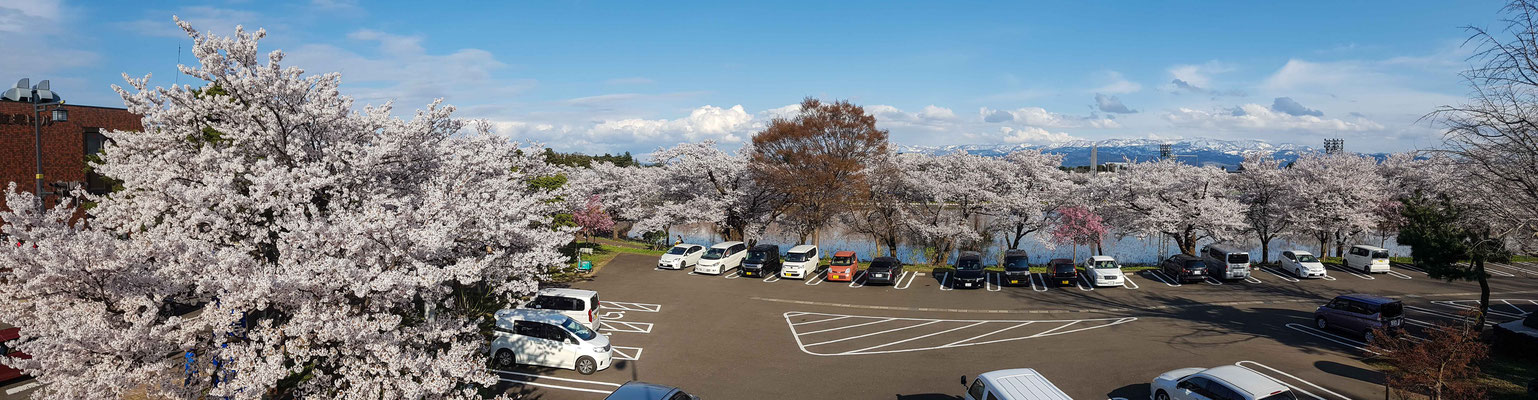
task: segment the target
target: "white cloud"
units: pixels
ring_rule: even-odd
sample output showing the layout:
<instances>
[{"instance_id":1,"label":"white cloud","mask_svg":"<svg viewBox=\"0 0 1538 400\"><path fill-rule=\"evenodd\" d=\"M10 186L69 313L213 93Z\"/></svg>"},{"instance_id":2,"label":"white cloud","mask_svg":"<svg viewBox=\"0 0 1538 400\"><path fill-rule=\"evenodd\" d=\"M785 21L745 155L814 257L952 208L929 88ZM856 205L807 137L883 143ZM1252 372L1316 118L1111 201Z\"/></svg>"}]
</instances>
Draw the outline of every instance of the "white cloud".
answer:
<instances>
[{"instance_id":1,"label":"white cloud","mask_svg":"<svg viewBox=\"0 0 1538 400\"><path fill-rule=\"evenodd\" d=\"M73 89L83 89L88 85L102 85L97 81L84 79L73 74L73 69L95 65L100 57L96 52L78 47L82 42L75 18L84 12L70 9L57 1L11 1L0 5L0 56L0 88L11 88L17 78L29 77L33 85L44 79L50 80L53 88L61 93L67 101L74 103L83 99L71 95ZM90 104L100 99L84 99ZM110 100L121 101L114 95Z\"/></svg>"},{"instance_id":2,"label":"white cloud","mask_svg":"<svg viewBox=\"0 0 1538 400\"><path fill-rule=\"evenodd\" d=\"M801 111L800 104L798 103L770 109L758 112L758 118L765 120L771 120L777 118L793 118Z\"/></svg>"},{"instance_id":3,"label":"white cloud","mask_svg":"<svg viewBox=\"0 0 1538 400\"><path fill-rule=\"evenodd\" d=\"M1117 128L1121 125L1112 119L1089 116L1082 117L1063 114L1048 111L1040 107L1026 107L1013 110L1000 110L983 107L979 109L979 114L985 122L1005 123L1010 122L1020 125L1050 128Z\"/></svg>"},{"instance_id":4,"label":"white cloud","mask_svg":"<svg viewBox=\"0 0 1538 400\"><path fill-rule=\"evenodd\" d=\"M1177 65L1173 66L1168 69L1169 74L1174 78L1202 88L1211 88L1213 83L1211 76L1217 74L1233 71L1235 69L1230 65L1216 61L1210 61L1206 63L1198 65Z\"/></svg>"},{"instance_id":5,"label":"white cloud","mask_svg":"<svg viewBox=\"0 0 1538 400\"><path fill-rule=\"evenodd\" d=\"M376 55L367 55L344 48L326 44L304 45L287 53L283 63L299 66L311 74L335 72L342 72L344 89L362 104L382 104L386 101L395 100L398 109L410 110L422 107L437 98L444 98L448 104L473 104L485 102L504 101L535 85L532 79L503 79L494 74L507 65L490 52L474 48L463 48L444 54L432 54L424 49L421 37L398 35L366 29L352 32L347 36L353 40L373 45Z\"/></svg>"},{"instance_id":6,"label":"white cloud","mask_svg":"<svg viewBox=\"0 0 1538 400\"><path fill-rule=\"evenodd\" d=\"M1139 92L1142 88L1141 84L1125 79L1121 73L1116 71L1106 71L1106 79L1111 82L1104 86L1097 88L1091 91L1098 93L1121 94Z\"/></svg>"},{"instance_id":7,"label":"white cloud","mask_svg":"<svg viewBox=\"0 0 1538 400\"><path fill-rule=\"evenodd\" d=\"M1380 124L1364 117L1355 117L1349 120L1343 119L1324 118L1311 115L1290 115L1259 104L1245 104L1235 108L1212 111L1197 110L1183 107L1164 114L1164 119L1176 127L1207 129L1229 132L1270 132L1293 131L1328 132L1355 132L1378 131L1385 128Z\"/></svg>"},{"instance_id":8,"label":"white cloud","mask_svg":"<svg viewBox=\"0 0 1538 400\"><path fill-rule=\"evenodd\" d=\"M928 120L948 120L955 119L956 115L951 109L940 107L933 105L927 105L918 115L918 117Z\"/></svg>"},{"instance_id":9,"label":"white cloud","mask_svg":"<svg viewBox=\"0 0 1538 400\"><path fill-rule=\"evenodd\" d=\"M203 6L184 7L174 12L176 17L189 23L200 32L212 32L218 35L233 35L237 26L241 26L249 32L254 32L260 28L265 28L272 32L289 31L281 20L266 20L263 15L251 11ZM123 23L121 26L140 35L184 39L186 35L183 30L174 24L169 16L156 12L153 17Z\"/></svg>"},{"instance_id":10,"label":"white cloud","mask_svg":"<svg viewBox=\"0 0 1538 400\"><path fill-rule=\"evenodd\" d=\"M1002 140L1007 143L1044 144L1055 143L1076 140L1077 138L1061 132L1054 133L1042 128L1034 127L1026 127L1018 129L1010 127L1000 127L999 130L1003 135Z\"/></svg>"},{"instance_id":11,"label":"white cloud","mask_svg":"<svg viewBox=\"0 0 1538 400\"><path fill-rule=\"evenodd\" d=\"M670 120L627 119L601 122L592 128L591 132L594 136L607 137L629 135L634 139L679 139L692 142L710 139L725 143L739 142L751 134L753 117L740 105L724 108L707 105L692 110L687 117Z\"/></svg>"}]
</instances>

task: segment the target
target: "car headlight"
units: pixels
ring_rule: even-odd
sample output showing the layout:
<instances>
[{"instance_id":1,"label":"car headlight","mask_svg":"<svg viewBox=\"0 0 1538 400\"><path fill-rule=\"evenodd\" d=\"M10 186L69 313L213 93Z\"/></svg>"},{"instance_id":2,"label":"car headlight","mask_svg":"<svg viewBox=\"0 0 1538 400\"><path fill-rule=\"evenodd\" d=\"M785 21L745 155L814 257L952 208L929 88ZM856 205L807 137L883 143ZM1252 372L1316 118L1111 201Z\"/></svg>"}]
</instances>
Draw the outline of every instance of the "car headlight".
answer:
<instances>
[{"instance_id":1,"label":"car headlight","mask_svg":"<svg viewBox=\"0 0 1538 400\"><path fill-rule=\"evenodd\" d=\"M608 351L610 347L606 346L593 346L592 348L593 352L598 353L603 353Z\"/></svg>"}]
</instances>

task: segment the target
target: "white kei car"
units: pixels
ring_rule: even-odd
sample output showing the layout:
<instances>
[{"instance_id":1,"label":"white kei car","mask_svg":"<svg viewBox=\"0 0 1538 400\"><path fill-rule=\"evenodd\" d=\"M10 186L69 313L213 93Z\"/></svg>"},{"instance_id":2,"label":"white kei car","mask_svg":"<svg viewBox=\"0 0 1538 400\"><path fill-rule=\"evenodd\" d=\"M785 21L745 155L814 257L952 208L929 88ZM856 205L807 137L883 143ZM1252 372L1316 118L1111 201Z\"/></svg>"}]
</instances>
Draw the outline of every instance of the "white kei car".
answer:
<instances>
[{"instance_id":1,"label":"white kei car","mask_svg":"<svg viewBox=\"0 0 1538 400\"><path fill-rule=\"evenodd\" d=\"M1327 276L1326 269L1319 259L1307 251L1298 251L1285 251L1281 253L1279 264L1282 269L1300 278L1322 278Z\"/></svg>"}]
</instances>

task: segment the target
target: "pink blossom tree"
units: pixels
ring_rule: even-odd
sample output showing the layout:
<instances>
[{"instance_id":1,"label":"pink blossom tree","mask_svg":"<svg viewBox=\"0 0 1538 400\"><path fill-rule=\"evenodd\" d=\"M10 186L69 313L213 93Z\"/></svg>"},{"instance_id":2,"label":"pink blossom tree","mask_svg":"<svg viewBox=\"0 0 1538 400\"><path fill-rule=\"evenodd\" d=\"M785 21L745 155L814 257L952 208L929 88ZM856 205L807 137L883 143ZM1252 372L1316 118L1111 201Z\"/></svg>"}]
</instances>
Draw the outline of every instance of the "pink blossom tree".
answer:
<instances>
[{"instance_id":1,"label":"pink blossom tree","mask_svg":"<svg viewBox=\"0 0 1538 400\"><path fill-rule=\"evenodd\" d=\"M1108 231L1103 222L1101 217L1088 208L1079 206L1070 206L1057 209L1058 218L1051 232L1054 242L1061 244L1073 244L1073 259L1077 260L1077 246L1098 244Z\"/></svg>"},{"instance_id":2,"label":"pink blossom tree","mask_svg":"<svg viewBox=\"0 0 1538 400\"><path fill-rule=\"evenodd\" d=\"M573 213L573 218L580 228L582 233L587 237L588 242L592 241L592 234L596 232L603 232L611 230L615 225L613 220L610 216L604 209L599 195L591 195L587 200L583 208L578 210Z\"/></svg>"}]
</instances>

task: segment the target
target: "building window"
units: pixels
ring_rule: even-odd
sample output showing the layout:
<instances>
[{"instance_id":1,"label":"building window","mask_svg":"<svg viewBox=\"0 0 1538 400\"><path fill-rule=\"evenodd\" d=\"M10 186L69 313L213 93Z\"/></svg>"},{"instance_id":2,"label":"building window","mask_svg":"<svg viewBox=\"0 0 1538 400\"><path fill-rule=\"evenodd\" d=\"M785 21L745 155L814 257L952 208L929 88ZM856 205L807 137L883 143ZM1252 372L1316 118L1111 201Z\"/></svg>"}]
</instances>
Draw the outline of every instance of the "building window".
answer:
<instances>
[{"instance_id":1,"label":"building window","mask_svg":"<svg viewBox=\"0 0 1538 400\"><path fill-rule=\"evenodd\" d=\"M101 195L112 191L113 182L105 177L95 173L91 165L99 160L98 156L108 139L101 133L99 128L85 128L82 134L83 142L83 152L86 164L86 189L89 193Z\"/></svg>"}]
</instances>

